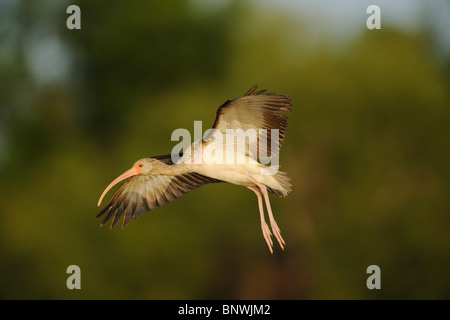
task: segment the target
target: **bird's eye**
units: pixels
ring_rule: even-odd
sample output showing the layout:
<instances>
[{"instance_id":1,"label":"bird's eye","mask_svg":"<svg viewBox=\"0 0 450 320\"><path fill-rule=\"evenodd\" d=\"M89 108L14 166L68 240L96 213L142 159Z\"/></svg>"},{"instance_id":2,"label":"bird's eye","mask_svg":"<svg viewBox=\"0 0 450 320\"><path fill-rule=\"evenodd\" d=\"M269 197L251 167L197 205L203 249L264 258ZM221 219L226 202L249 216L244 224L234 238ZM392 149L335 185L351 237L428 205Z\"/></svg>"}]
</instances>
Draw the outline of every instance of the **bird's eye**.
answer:
<instances>
[{"instance_id":1,"label":"bird's eye","mask_svg":"<svg viewBox=\"0 0 450 320\"><path fill-rule=\"evenodd\" d=\"M140 163L137 165L141 168L144 166L142 165L144 164Z\"/></svg>"}]
</instances>

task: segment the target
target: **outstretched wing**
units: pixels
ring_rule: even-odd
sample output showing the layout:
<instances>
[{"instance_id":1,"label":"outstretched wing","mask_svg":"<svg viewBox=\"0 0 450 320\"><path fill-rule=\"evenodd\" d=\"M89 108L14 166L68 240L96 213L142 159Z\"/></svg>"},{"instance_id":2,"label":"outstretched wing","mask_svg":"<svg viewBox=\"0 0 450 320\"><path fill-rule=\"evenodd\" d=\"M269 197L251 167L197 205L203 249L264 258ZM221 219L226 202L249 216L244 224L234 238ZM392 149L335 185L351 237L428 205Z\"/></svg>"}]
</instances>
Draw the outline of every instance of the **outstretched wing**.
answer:
<instances>
[{"instance_id":1,"label":"outstretched wing","mask_svg":"<svg viewBox=\"0 0 450 320\"><path fill-rule=\"evenodd\" d=\"M281 112L291 113L291 99L286 95L282 95L271 93L265 93L265 90L256 91L258 87L254 86L246 93L241 97L227 101L219 107L213 128L226 135L227 129L242 129L245 133L249 128L256 132L257 141L246 146L246 150L248 150L258 159L270 158L278 154L285 136L287 125L287 116L280 113ZM211 134L204 139L204 144L208 142L214 134L214 129ZM278 130L278 142L275 136L276 132L272 130Z\"/></svg>"},{"instance_id":2,"label":"outstretched wing","mask_svg":"<svg viewBox=\"0 0 450 320\"><path fill-rule=\"evenodd\" d=\"M145 209L151 211L157 207L160 207L167 203L169 203L180 197L184 194L205 184L211 183L222 182L196 173L188 173L176 176L154 175L140 175L127 179L118 190L103 210L96 217L104 216L101 226L105 225L108 221L112 219L110 228L112 229L120 220L123 214L122 228L125 228L132 218L134 220L141 216ZM155 158L171 165L170 156L160 156Z\"/></svg>"}]
</instances>

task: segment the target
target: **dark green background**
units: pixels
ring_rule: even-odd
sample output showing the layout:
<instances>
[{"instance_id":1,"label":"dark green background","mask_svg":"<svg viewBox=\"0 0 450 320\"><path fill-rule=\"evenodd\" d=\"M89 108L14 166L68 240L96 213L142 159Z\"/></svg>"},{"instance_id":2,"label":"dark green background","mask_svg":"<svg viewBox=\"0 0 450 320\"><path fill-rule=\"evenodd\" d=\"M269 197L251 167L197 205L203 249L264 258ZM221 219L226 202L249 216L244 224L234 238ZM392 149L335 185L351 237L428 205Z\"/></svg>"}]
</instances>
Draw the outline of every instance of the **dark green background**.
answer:
<instances>
[{"instance_id":1,"label":"dark green background","mask_svg":"<svg viewBox=\"0 0 450 320\"><path fill-rule=\"evenodd\" d=\"M449 55L440 51L434 34L424 26L410 32L383 23L381 30L368 30L365 25L368 15L361 11L361 33L346 43L325 36L308 37L309 24L273 7L267 10L247 1L230 1L210 11L187 1L1 1L0 49L0 299L442 299L450 299L450 193L450 145L449 140L450 70ZM126 230L99 228L97 201L104 188L139 158L168 153L177 142L169 141L173 130L181 127L193 131L193 120L203 120L204 129L212 125L218 105L242 94L255 84L272 92L290 95L294 106L280 160L283 169L292 178L293 190L286 199L271 197L273 210L287 245L284 253L277 247L271 256L261 233L256 195L240 186L222 184L205 186L130 223ZM44 81L33 72L30 59L41 40L55 39L63 48L69 71L55 81ZM70 3L81 6L82 30L66 29L66 8ZM81 290L66 289L66 268L73 263L81 267ZM373 264L381 267L381 290L366 289L366 268ZM433 12L424 12L424 19L433 19ZM51 55L42 59L52 66Z\"/></svg>"}]
</instances>

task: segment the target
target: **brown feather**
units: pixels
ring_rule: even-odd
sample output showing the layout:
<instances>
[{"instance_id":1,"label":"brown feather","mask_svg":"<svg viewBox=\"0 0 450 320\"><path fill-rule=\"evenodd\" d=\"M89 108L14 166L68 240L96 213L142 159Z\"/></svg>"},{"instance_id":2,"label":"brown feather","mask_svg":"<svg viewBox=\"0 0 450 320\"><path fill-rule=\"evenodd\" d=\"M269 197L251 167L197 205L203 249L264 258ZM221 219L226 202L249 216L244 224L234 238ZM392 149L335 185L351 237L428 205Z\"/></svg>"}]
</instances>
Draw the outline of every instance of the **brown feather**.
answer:
<instances>
[{"instance_id":1,"label":"brown feather","mask_svg":"<svg viewBox=\"0 0 450 320\"><path fill-rule=\"evenodd\" d=\"M167 203L172 202L186 193L205 184L221 182L221 181L195 173L187 173L176 176L154 175L140 175L127 179L116 192L112 198L106 206L96 217L104 216L101 226L105 225L108 221L112 219L110 229L117 225L123 215L122 228L126 227L130 221L139 218L145 210L150 211ZM168 164L172 164L170 154L169 155L153 157Z\"/></svg>"},{"instance_id":2,"label":"brown feather","mask_svg":"<svg viewBox=\"0 0 450 320\"><path fill-rule=\"evenodd\" d=\"M254 129L257 133L257 139L256 144L250 144L247 142L246 150L248 150L258 159L262 159L269 158L278 154L284 140L287 127L287 116L279 113L283 112L287 113L291 112L291 102L289 96L270 93L265 93L265 90L256 91L258 87L254 86L241 97L226 101L218 108L216 118L213 125L213 129L220 130L224 135L227 129L242 129L244 132L249 129ZM279 136L278 143L275 139L272 146L272 130L278 130ZM208 143L213 133L204 138L204 142Z\"/></svg>"}]
</instances>

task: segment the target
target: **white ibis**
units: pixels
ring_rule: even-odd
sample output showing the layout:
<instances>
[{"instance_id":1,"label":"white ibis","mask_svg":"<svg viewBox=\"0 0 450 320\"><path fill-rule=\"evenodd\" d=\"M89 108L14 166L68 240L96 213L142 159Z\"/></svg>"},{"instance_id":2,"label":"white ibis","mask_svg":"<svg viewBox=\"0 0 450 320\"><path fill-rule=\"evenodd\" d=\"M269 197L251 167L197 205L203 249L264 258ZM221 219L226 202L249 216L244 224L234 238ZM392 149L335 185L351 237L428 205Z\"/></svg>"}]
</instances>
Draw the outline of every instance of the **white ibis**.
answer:
<instances>
[{"instance_id":1,"label":"white ibis","mask_svg":"<svg viewBox=\"0 0 450 320\"><path fill-rule=\"evenodd\" d=\"M112 219L110 228L114 227L123 215L122 228L126 227L131 219L135 220L146 210L150 211L173 201L189 191L209 183L226 182L243 186L253 191L257 196L263 235L271 253L273 253L273 243L271 237L272 233L283 250L285 242L281 235L280 230L273 216L270 204L268 192L281 197L286 196L291 189L290 180L285 172L268 170L268 166L261 163L263 158L277 156L285 135L287 124L287 116L279 112L291 112L291 102L289 96L270 93L265 93L266 89L258 91L256 85L241 97L227 101L218 108L212 132L203 139L193 142L180 158L174 161L172 155L166 155L140 159L128 170L111 182L102 194L98 202L99 207L103 198L112 187L121 181L126 180L105 207L96 217L104 216L101 227ZM219 134L226 134L229 129L255 130L258 134L258 144L250 145L246 140L246 147L240 151L246 162L242 163L221 163L206 161L209 156L205 154L206 147L215 147L219 150L229 150L230 146L224 147L219 138ZM255 145L260 149L262 145L259 141L271 137L275 133L279 133L278 141L272 142L270 150L266 150L265 156L255 150ZM262 196L264 197L272 232L270 230L265 220ZM204 161L191 161L198 156ZM233 145L231 149L235 150Z\"/></svg>"}]
</instances>

